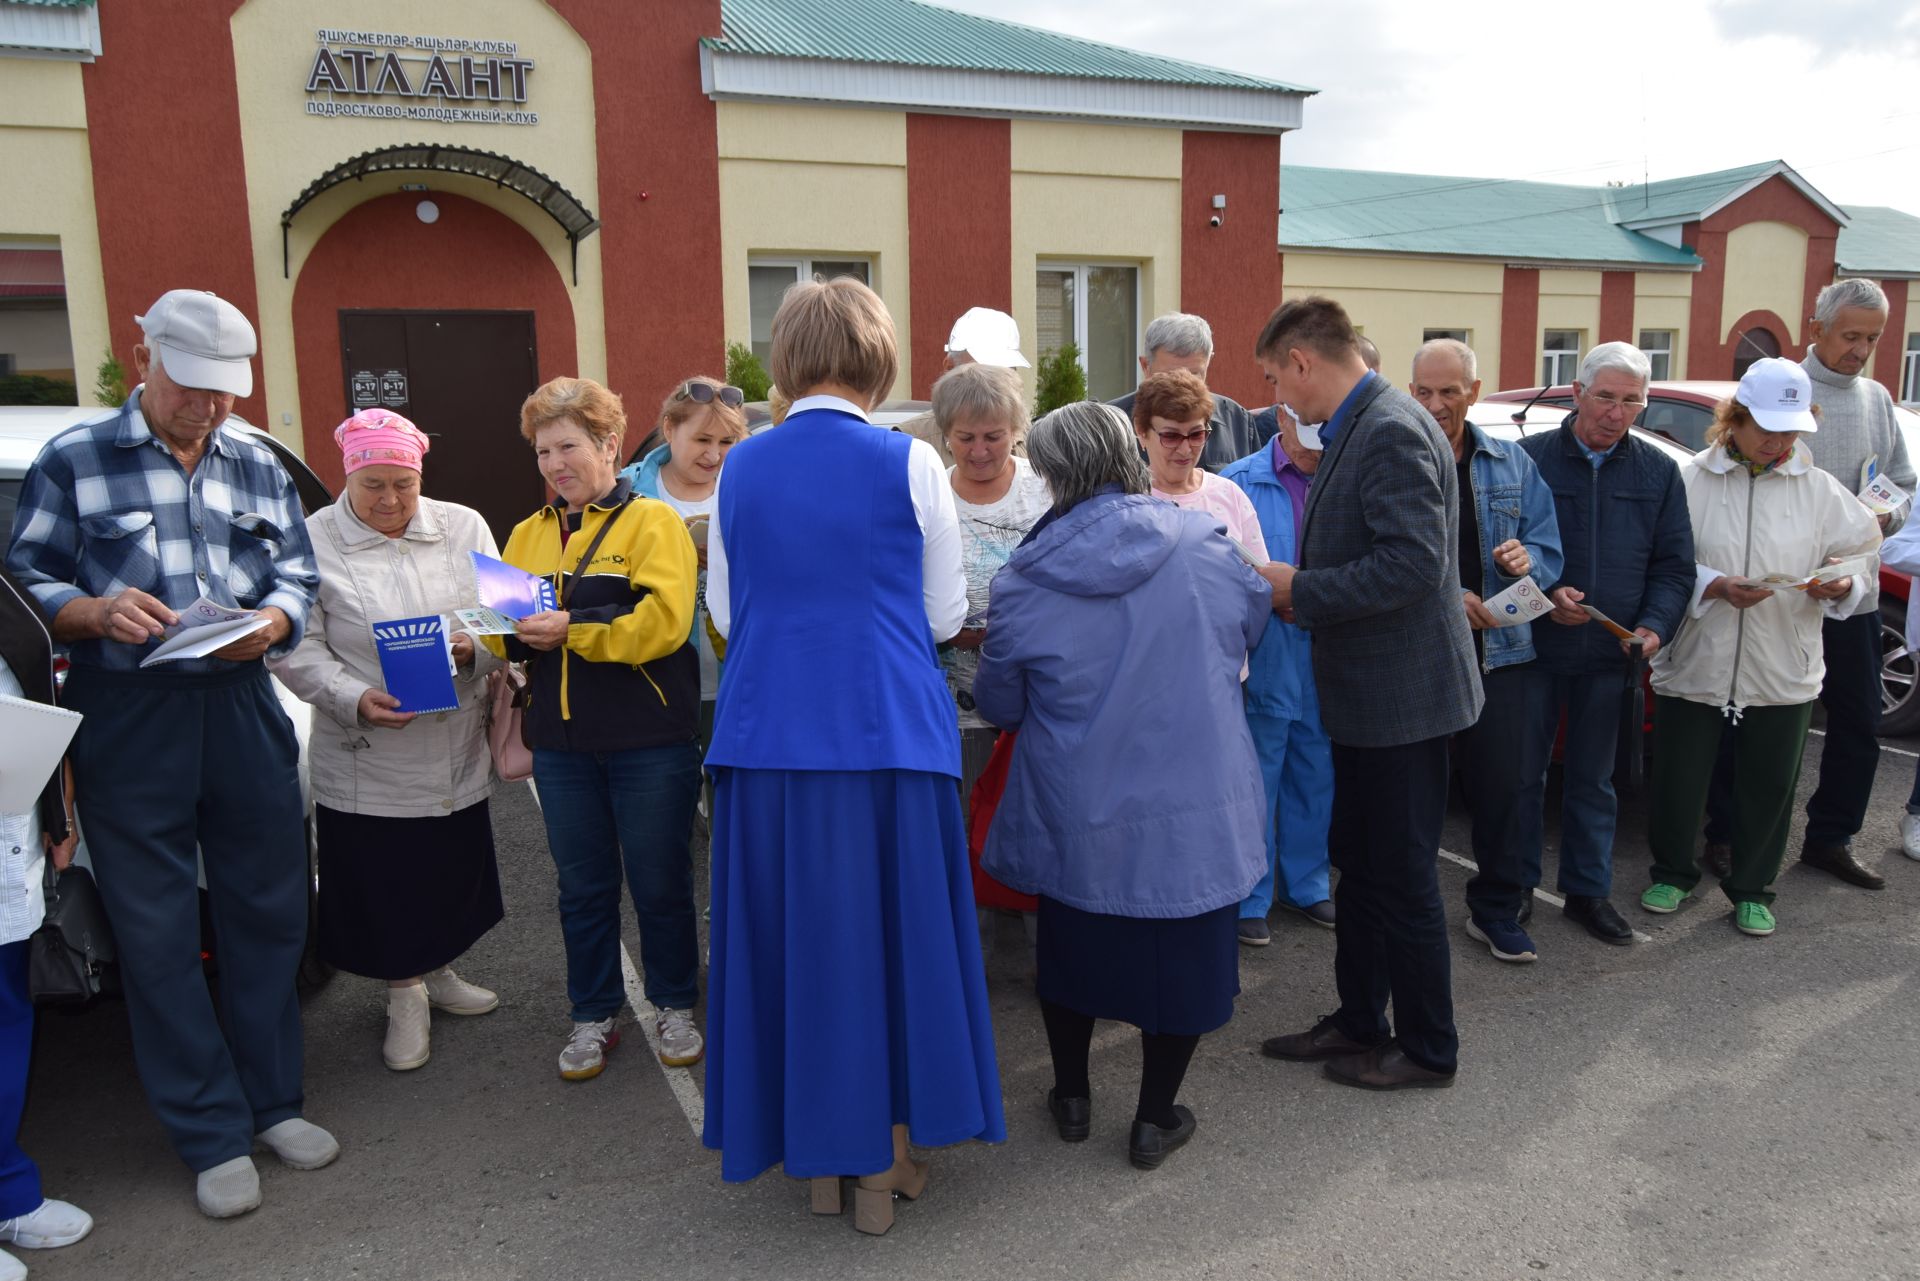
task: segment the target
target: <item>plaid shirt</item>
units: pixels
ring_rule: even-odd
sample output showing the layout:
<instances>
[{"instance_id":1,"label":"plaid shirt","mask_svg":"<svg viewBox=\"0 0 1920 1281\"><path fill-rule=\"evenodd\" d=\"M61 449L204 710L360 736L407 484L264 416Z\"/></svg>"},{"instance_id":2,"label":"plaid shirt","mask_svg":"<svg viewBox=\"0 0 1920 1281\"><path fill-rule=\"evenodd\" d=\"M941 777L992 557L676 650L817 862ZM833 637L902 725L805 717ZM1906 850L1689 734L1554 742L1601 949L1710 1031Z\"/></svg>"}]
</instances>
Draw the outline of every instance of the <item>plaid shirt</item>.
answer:
<instances>
[{"instance_id":1,"label":"plaid shirt","mask_svg":"<svg viewBox=\"0 0 1920 1281\"><path fill-rule=\"evenodd\" d=\"M289 638L269 653L276 658L297 646L318 587L317 569L295 486L270 450L223 423L190 476L145 423L137 390L119 410L66 430L46 445L23 481L6 565L32 592L50 619L70 601L90 596L112 596L131 586L147 592L179 612L203 594L230 607L282 609L292 626ZM137 645L85 639L69 647L73 664L132 671L158 642ZM208 658L180 660L161 668L187 674L231 670L235 663Z\"/></svg>"}]
</instances>

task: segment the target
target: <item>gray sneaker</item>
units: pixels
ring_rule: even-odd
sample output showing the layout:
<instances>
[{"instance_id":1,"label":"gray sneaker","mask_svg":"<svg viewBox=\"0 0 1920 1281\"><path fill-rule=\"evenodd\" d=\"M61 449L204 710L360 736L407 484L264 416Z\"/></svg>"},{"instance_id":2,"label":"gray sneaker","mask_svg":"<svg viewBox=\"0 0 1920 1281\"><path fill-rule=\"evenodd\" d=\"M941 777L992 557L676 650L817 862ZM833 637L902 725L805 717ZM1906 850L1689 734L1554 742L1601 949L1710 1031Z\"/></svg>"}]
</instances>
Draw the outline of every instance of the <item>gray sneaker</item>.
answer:
<instances>
[{"instance_id":1,"label":"gray sneaker","mask_svg":"<svg viewBox=\"0 0 1920 1281\"><path fill-rule=\"evenodd\" d=\"M704 1053L704 1040L694 1023L691 1009L665 1009L658 1012L655 1028L659 1041L659 1059L667 1067L687 1067L699 1062Z\"/></svg>"},{"instance_id":2,"label":"gray sneaker","mask_svg":"<svg viewBox=\"0 0 1920 1281\"><path fill-rule=\"evenodd\" d=\"M618 1014L605 1020L574 1023L569 1042L559 1057L559 1071L563 1079L576 1081L590 1079L600 1074L604 1067L606 1054L619 1044Z\"/></svg>"}]
</instances>

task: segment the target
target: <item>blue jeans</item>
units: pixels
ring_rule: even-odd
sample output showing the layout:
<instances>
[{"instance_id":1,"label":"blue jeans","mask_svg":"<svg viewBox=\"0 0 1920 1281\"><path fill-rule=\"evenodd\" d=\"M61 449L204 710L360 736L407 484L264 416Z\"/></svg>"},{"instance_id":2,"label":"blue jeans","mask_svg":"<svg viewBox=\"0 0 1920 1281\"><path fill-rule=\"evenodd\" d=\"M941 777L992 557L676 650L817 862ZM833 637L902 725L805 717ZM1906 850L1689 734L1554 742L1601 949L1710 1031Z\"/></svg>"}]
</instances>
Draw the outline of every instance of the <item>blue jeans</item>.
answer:
<instances>
[{"instance_id":1,"label":"blue jeans","mask_svg":"<svg viewBox=\"0 0 1920 1281\"><path fill-rule=\"evenodd\" d=\"M691 822L702 777L698 745L687 743L613 752L534 750L534 777L558 875L559 903L568 967L568 990L574 1021L601 1021L613 1016L624 1004L619 914L622 867L640 928L640 956L646 999L659 1009L691 1009L698 997L698 946L690 846Z\"/></svg>"},{"instance_id":2,"label":"blue jeans","mask_svg":"<svg viewBox=\"0 0 1920 1281\"><path fill-rule=\"evenodd\" d=\"M1617 799L1612 780L1628 672L1624 663L1617 670L1566 676L1524 667L1528 705L1535 719L1533 742L1547 747L1531 765L1544 787L1556 727L1564 707L1566 722L1562 753L1563 773L1558 888L1563 895L1603 898L1611 893L1613 847L1617 818ZM1521 888L1526 891L1539 884L1543 827L1537 823L1519 834L1526 872Z\"/></svg>"},{"instance_id":3,"label":"blue jeans","mask_svg":"<svg viewBox=\"0 0 1920 1281\"><path fill-rule=\"evenodd\" d=\"M1482 676L1486 702L1477 724L1455 737L1472 821L1472 851L1478 871L1466 884L1466 903L1476 922L1514 921L1541 875L1543 808L1547 765L1550 761L1557 719L1544 716L1534 703L1552 693L1552 679L1537 677L1529 663L1497 669Z\"/></svg>"},{"instance_id":4,"label":"blue jeans","mask_svg":"<svg viewBox=\"0 0 1920 1281\"><path fill-rule=\"evenodd\" d=\"M1306 908L1329 899L1328 831L1333 809L1333 772L1331 743L1316 721L1293 720L1249 712L1247 718L1262 772L1269 813L1265 826L1266 872L1240 906L1240 918L1265 919L1277 896L1297 907Z\"/></svg>"}]
</instances>

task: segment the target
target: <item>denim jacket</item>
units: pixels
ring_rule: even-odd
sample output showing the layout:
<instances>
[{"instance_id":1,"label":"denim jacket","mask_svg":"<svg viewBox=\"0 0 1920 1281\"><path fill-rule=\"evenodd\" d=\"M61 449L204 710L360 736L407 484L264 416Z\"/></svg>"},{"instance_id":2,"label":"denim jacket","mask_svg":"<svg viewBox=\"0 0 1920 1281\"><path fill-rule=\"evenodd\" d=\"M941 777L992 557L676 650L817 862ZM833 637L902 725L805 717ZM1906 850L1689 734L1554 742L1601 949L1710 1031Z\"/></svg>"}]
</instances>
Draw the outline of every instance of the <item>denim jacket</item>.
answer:
<instances>
[{"instance_id":1,"label":"denim jacket","mask_svg":"<svg viewBox=\"0 0 1920 1281\"><path fill-rule=\"evenodd\" d=\"M1530 456L1515 444L1494 439L1469 422L1472 456L1471 471L1480 547L1483 599L1504 590L1517 581L1499 572L1492 559L1492 549L1514 538L1524 545L1533 564L1529 574L1544 593L1556 585L1565 561L1552 494ZM1533 622L1510 627L1488 629L1478 634L1483 638L1483 671L1488 672L1534 659Z\"/></svg>"},{"instance_id":2,"label":"denim jacket","mask_svg":"<svg viewBox=\"0 0 1920 1281\"><path fill-rule=\"evenodd\" d=\"M1274 617L1249 656L1245 691L1246 709L1254 714L1307 722L1319 728L1319 703L1312 670L1311 635L1302 629ZM1219 474L1246 492L1256 512L1270 560L1283 563L1298 564L1292 496L1279 479L1274 468L1272 447L1269 443L1224 468Z\"/></svg>"}]
</instances>

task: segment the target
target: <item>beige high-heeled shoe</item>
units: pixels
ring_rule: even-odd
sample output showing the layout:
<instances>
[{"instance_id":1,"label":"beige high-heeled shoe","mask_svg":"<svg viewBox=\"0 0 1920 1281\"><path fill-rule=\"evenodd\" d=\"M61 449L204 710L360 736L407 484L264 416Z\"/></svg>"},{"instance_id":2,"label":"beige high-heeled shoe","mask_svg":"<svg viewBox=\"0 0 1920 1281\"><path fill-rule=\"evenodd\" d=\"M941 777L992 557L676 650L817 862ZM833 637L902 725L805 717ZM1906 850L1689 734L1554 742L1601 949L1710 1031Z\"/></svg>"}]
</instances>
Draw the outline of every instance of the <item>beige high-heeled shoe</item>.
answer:
<instances>
[{"instance_id":1,"label":"beige high-heeled shoe","mask_svg":"<svg viewBox=\"0 0 1920 1281\"><path fill-rule=\"evenodd\" d=\"M914 1161L909 1157L907 1126L895 1125L892 1131L894 1154L894 1163L887 1171L858 1178L854 1193L856 1229L866 1234L883 1235L893 1226L895 1197L915 1201L924 1193L928 1180L928 1163Z\"/></svg>"}]
</instances>

